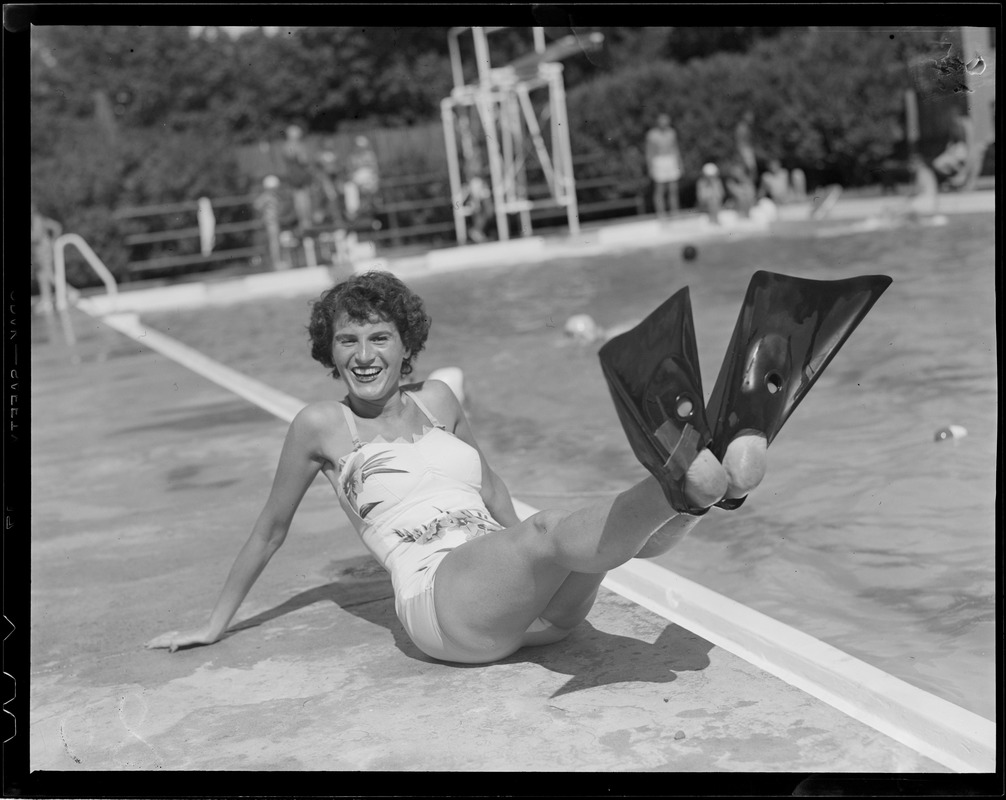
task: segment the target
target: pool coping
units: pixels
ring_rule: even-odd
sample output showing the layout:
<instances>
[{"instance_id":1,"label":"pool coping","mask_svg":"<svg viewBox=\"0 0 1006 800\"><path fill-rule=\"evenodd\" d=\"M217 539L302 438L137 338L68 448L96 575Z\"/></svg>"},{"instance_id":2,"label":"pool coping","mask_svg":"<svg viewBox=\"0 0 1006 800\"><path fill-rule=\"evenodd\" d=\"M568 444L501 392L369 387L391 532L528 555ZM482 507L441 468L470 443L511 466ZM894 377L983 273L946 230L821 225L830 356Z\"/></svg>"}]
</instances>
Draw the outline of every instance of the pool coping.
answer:
<instances>
[{"instance_id":1,"label":"pool coping","mask_svg":"<svg viewBox=\"0 0 1006 800\"><path fill-rule=\"evenodd\" d=\"M609 573L603 585L607 588L814 697L858 721L956 772L983 773L996 771L996 723L902 681L823 642L648 561L635 560ZM285 421L291 420L305 403L224 365L142 323L135 313L108 314L102 318L105 325L156 351ZM525 517L535 512L534 507L516 500L518 512Z\"/></svg>"}]
</instances>

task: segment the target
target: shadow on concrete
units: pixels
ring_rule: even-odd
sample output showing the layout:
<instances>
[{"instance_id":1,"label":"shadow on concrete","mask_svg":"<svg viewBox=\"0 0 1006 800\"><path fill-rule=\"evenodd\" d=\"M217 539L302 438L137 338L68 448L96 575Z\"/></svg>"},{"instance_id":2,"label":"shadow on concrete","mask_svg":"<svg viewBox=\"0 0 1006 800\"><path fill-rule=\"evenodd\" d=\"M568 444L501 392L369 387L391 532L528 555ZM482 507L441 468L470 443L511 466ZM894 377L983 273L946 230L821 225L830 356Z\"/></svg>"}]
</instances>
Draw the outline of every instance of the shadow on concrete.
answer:
<instances>
[{"instance_id":1,"label":"shadow on concrete","mask_svg":"<svg viewBox=\"0 0 1006 800\"><path fill-rule=\"evenodd\" d=\"M332 561L323 571L328 574L334 573L334 581L297 594L277 606L241 621L228 629L227 636L265 623L319 602L330 602L370 623L386 628L392 633L396 647L407 656L417 660L432 661L413 644L397 619L394 608L394 594L390 576L370 555Z\"/></svg>"},{"instance_id":2,"label":"shadow on concrete","mask_svg":"<svg viewBox=\"0 0 1006 800\"><path fill-rule=\"evenodd\" d=\"M522 649L497 664L536 664L554 673L571 677L552 697L606 685L629 682L667 684L676 680L677 672L703 670L710 665L708 654L714 645L677 625L669 624L652 643L638 638L605 632L586 620L564 640L554 644ZM394 596L390 577L372 557L365 555L331 562L324 571L335 576L333 581L297 594L279 605L240 622L229 629L227 636L260 625L318 602L331 602L366 621L390 630L397 650L418 661L441 663L455 669L479 669L485 665L437 662L424 654L413 644L398 620L394 608ZM609 610L606 603L602 613L625 614L638 613L638 607L616 604Z\"/></svg>"},{"instance_id":3,"label":"shadow on concrete","mask_svg":"<svg viewBox=\"0 0 1006 800\"><path fill-rule=\"evenodd\" d=\"M534 663L554 673L569 675L569 680L553 694L552 698L573 692L617 683L636 682L668 684L677 679L677 672L702 670L710 665L708 654L713 645L676 625L669 623L652 643L638 638L605 632L586 621L576 628L566 640L552 645L522 649L501 663ZM627 609L620 613L634 613Z\"/></svg>"}]
</instances>

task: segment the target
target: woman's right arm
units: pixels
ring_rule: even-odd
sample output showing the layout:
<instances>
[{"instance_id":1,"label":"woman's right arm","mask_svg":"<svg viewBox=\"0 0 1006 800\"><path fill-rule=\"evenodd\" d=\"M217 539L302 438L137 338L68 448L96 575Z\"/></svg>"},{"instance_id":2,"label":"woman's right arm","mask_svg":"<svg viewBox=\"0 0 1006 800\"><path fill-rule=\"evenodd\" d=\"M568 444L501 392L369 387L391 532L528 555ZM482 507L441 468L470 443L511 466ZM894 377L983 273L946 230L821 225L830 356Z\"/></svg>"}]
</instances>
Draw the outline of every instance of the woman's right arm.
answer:
<instances>
[{"instance_id":1,"label":"woman's right arm","mask_svg":"<svg viewBox=\"0 0 1006 800\"><path fill-rule=\"evenodd\" d=\"M306 491L319 472L324 460L319 454L321 415L316 408L309 406L301 411L290 425L282 450L277 470L269 496L247 540L234 562L221 593L207 623L199 628L182 632L175 631L158 636L147 643L147 648L166 648L173 652L181 647L212 644L222 637L239 606L266 565L285 540L293 517Z\"/></svg>"}]
</instances>

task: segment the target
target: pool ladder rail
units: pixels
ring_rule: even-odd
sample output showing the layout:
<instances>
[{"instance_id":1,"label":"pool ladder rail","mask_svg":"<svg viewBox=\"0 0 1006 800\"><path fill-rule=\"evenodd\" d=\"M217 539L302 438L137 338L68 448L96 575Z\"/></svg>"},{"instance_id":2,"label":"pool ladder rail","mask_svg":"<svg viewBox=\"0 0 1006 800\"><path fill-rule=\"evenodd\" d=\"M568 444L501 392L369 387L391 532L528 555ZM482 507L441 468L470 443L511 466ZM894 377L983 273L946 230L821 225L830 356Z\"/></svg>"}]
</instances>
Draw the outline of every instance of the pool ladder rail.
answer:
<instances>
[{"instance_id":1,"label":"pool ladder rail","mask_svg":"<svg viewBox=\"0 0 1006 800\"><path fill-rule=\"evenodd\" d=\"M67 246L72 245L78 250L105 285L106 293L110 298L118 297L118 287L114 276L80 234L66 233L56 238L53 243L55 311L59 315L63 331L67 344L72 346L77 342L69 315L68 286L66 278L65 251ZM42 309L46 313L52 313L53 308L47 307ZM115 299L110 300L113 311L115 307Z\"/></svg>"}]
</instances>

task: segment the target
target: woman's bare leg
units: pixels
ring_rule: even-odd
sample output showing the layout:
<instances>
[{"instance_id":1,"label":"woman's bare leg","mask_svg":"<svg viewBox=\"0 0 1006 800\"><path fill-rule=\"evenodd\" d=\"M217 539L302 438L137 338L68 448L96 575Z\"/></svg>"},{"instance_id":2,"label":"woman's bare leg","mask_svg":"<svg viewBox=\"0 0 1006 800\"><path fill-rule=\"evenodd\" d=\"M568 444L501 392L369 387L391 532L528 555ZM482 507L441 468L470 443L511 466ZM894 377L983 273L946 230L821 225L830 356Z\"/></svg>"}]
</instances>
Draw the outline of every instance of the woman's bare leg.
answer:
<instances>
[{"instance_id":1,"label":"woman's bare leg","mask_svg":"<svg viewBox=\"0 0 1006 800\"><path fill-rule=\"evenodd\" d=\"M608 572L592 573L570 572L538 617L542 620L561 629L571 629L584 620L592 607L600 585Z\"/></svg>"},{"instance_id":2,"label":"woman's bare leg","mask_svg":"<svg viewBox=\"0 0 1006 800\"><path fill-rule=\"evenodd\" d=\"M636 554L635 558L652 558L665 552L680 543L699 521L702 517L680 514L653 533Z\"/></svg>"},{"instance_id":3,"label":"woman's bare leg","mask_svg":"<svg viewBox=\"0 0 1006 800\"><path fill-rule=\"evenodd\" d=\"M525 644L548 643L561 639L586 618L595 601L598 590L608 572L594 573L570 572L538 618L560 630L527 636ZM655 531L643 545L635 558L650 558L664 553L680 542L701 518L680 513Z\"/></svg>"},{"instance_id":4,"label":"woman's bare leg","mask_svg":"<svg viewBox=\"0 0 1006 800\"><path fill-rule=\"evenodd\" d=\"M449 638L492 652L497 659L521 646L528 626L539 616L561 628L572 627L585 616L605 572L633 558L653 535L680 516L668 505L661 487L654 478L650 477L612 498L571 513L551 511L542 512L515 526L474 539L449 553L437 570L435 602L439 621ZM678 522L682 534L688 525ZM684 521L696 520L685 515Z\"/></svg>"},{"instance_id":5,"label":"woman's bare leg","mask_svg":"<svg viewBox=\"0 0 1006 800\"><path fill-rule=\"evenodd\" d=\"M660 218L666 217L665 192L665 184L657 182L655 184L653 197L656 215Z\"/></svg>"}]
</instances>

